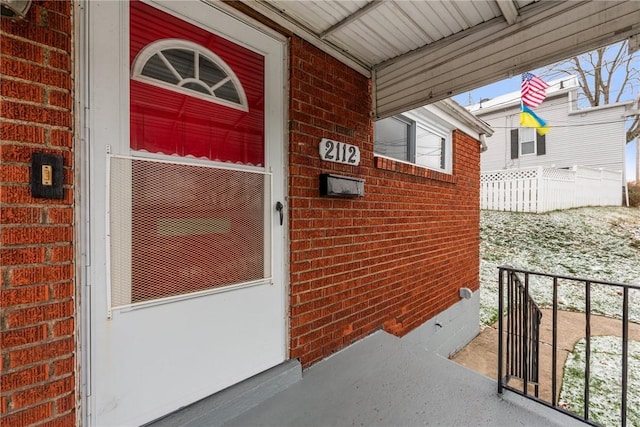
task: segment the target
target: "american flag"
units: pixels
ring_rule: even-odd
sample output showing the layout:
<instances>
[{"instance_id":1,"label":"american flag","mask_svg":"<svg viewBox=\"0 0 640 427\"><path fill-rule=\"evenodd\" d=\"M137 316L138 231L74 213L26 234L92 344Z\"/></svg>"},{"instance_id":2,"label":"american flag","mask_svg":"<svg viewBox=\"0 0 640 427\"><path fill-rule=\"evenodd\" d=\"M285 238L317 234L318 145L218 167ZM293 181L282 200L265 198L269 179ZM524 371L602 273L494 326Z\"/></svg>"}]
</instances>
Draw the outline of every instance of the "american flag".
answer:
<instances>
[{"instance_id":1,"label":"american flag","mask_svg":"<svg viewBox=\"0 0 640 427\"><path fill-rule=\"evenodd\" d=\"M523 104L529 107L536 107L546 99L546 89L550 86L541 79L531 73L525 73L522 75L521 92L521 97Z\"/></svg>"}]
</instances>

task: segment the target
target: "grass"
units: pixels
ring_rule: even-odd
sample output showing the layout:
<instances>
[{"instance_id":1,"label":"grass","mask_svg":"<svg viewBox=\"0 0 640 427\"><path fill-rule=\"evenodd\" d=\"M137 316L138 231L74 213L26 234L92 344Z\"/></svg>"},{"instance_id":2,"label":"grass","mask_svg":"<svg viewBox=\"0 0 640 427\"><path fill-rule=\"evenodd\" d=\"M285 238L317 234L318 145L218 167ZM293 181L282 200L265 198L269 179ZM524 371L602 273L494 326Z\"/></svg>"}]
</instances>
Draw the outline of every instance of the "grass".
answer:
<instances>
[{"instance_id":1,"label":"grass","mask_svg":"<svg viewBox=\"0 0 640 427\"><path fill-rule=\"evenodd\" d=\"M622 340L618 337L600 336L591 338L590 385L591 391L589 409L589 418L604 426L621 426L621 371ZM566 404L567 409L580 415L584 415L584 367L586 362L585 349L585 340L581 339L576 345L573 352L567 358L560 397L560 401ZM629 341L628 383L627 425L636 426L640 425L640 358L640 342Z\"/></svg>"},{"instance_id":2,"label":"grass","mask_svg":"<svg viewBox=\"0 0 640 427\"><path fill-rule=\"evenodd\" d=\"M504 265L535 271L582 277L612 282L640 284L640 208L596 207L552 212L545 214L533 214L487 211L481 213L481 275L480 316L482 326L494 324L498 319L497 266ZM590 418L605 426L620 425L621 340L617 337L591 337ZM567 359L560 398L569 410L582 414L584 385L585 341L579 341ZM629 347L628 425L640 425L640 343L631 340ZM593 285L591 291L591 311L605 316L620 318L622 313L622 296L619 288ZM585 311L585 286L560 280L558 292L560 310ZM549 307L552 303L552 289L550 280L531 278L530 292L541 307ZM631 290L630 295L630 320L640 322L640 291Z\"/></svg>"},{"instance_id":3,"label":"grass","mask_svg":"<svg viewBox=\"0 0 640 427\"><path fill-rule=\"evenodd\" d=\"M624 283L640 283L640 209L609 207L576 209L539 214L487 211L481 212L481 260L480 271L481 293L481 325L489 325L497 322L497 266L510 265L517 268ZM592 292L592 309L595 313L615 317L620 315L621 298L616 289L593 287ZM584 308L584 290L578 286L564 282L559 289L559 302L562 309L580 311ZM540 306L551 306L551 288L548 283L534 280L530 291ZM640 291L630 293L632 311L631 318L640 322Z\"/></svg>"}]
</instances>

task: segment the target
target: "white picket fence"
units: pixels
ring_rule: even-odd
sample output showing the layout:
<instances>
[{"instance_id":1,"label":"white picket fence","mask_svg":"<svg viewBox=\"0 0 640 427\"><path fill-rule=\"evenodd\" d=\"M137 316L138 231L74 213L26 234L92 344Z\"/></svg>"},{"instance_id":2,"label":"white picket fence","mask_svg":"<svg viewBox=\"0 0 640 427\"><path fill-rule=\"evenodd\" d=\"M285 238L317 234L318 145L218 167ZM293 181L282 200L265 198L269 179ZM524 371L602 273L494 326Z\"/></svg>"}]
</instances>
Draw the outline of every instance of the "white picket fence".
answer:
<instances>
[{"instance_id":1,"label":"white picket fence","mask_svg":"<svg viewBox=\"0 0 640 427\"><path fill-rule=\"evenodd\" d=\"M622 202L622 172L575 166L571 169L546 168L541 166L537 167L482 172L481 177L481 209L505 211L528 212L534 212L538 213L584 206L620 206Z\"/></svg>"}]
</instances>

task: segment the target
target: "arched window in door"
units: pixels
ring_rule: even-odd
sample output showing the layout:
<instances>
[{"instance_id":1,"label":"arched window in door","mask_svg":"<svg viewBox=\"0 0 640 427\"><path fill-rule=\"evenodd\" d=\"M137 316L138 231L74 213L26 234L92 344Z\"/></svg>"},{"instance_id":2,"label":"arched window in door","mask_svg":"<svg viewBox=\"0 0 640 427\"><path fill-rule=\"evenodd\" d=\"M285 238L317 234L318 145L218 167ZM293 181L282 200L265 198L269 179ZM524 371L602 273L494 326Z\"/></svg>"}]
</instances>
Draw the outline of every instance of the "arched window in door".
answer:
<instances>
[{"instance_id":1,"label":"arched window in door","mask_svg":"<svg viewBox=\"0 0 640 427\"><path fill-rule=\"evenodd\" d=\"M248 112L247 99L241 84L235 74L228 65L212 52L200 45L189 41L176 39L167 39L154 42L143 49L136 58L133 67L132 78L165 88Z\"/></svg>"}]
</instances>

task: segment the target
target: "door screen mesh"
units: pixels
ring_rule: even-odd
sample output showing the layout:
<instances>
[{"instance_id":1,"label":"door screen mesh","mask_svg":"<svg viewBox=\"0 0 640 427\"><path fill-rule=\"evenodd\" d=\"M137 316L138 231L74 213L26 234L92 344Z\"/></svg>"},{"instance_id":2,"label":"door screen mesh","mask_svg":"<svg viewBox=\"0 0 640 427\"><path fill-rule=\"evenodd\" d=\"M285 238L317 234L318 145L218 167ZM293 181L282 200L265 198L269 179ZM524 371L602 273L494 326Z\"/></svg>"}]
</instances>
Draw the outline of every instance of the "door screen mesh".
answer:
<instances>
[{"instance_id":1,"label":"door screen mesh","mask_svg":"<svg viewBox=\"0 0 640 427\"><path fill-rule=\"evenodd\" d=\"M268 174L118 157L112 157L110 166L111 306L115 307L270 278L269 241L269 210L265 210L265 199L269 193L270 183Z\"/></svg>"}]
</instances>

